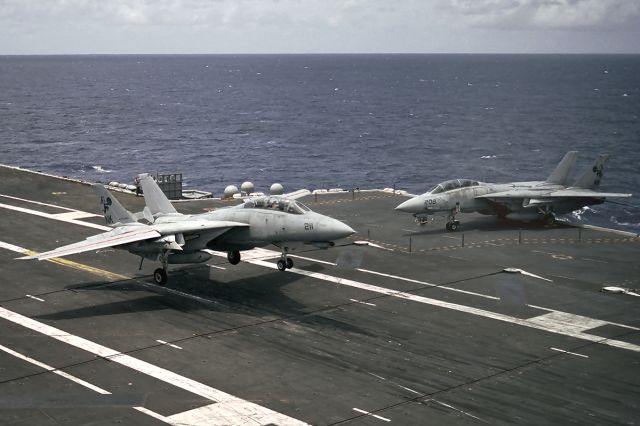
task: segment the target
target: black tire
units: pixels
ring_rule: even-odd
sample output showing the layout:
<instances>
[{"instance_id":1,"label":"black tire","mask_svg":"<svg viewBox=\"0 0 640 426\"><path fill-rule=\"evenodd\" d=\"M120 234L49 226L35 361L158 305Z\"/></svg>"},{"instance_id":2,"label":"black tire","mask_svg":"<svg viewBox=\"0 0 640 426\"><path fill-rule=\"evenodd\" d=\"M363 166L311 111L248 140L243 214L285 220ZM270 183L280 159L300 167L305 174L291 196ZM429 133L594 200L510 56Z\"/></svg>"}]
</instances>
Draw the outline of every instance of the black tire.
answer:
<instances>
[{"instance_id":1,"label":"black tire","mask_svg":"<svg viewBox=\"0 0 640 426\"><path fill-rule=\"evenodd\" d=\"M277 261L277 268L281 271L285 271L286 267L285 261L282 259L281 259Z\"/></svg>"},{"instance_id":2,"label":"black tire","mask_svg":"<svg viewBox=\"0 0 640 426\"><path fill-rule=\"evenodd\" d=\"M446 229L447 231L451 231L451 222L447 222L446 225Z\"/></svg>"},{"instance_id":3,"label":"black tire","mask_svg":"<svg viewBox=\"0 0 640 426\"><path fill-rule=\"evenodd\" d=\"M292 259L291 258L287 258L286 263L286 267L287 269L291 269L293 267L294 263Z\"/></svg>"},{"instance_id":4,"label":"black tire","mask_svg":"<svg viewBox=\"0 0 640 426\"><path fill-rule=\"evenodd\" d=\"M456 231L458 227L459 222L457 221L455 221L450 224L449 229L451 231Z\"/></svg>"},{"instance_id":5,"label":"black tire","mask_svg":"<svg viewBox=\"0 0 640 426\"><path fill-rule=\"evenodd\" d=\"M167 274L165 270L161 268L157 268L154 272L153 277L156 284L161 286L165 286L167 282L168 278Z\"/></svg>"},{"instance_id":6,"label":"black tire","mask_svg":"<svg viewBox=\"0 0 640 426\"><path fill-rule=\"evenodd\" d=\"M241 256L240 252L236 250L233 250L228 252L227 256L229 263L233 265L237 265L240 261L241 260Z\"/></svg>"}]
</instances>

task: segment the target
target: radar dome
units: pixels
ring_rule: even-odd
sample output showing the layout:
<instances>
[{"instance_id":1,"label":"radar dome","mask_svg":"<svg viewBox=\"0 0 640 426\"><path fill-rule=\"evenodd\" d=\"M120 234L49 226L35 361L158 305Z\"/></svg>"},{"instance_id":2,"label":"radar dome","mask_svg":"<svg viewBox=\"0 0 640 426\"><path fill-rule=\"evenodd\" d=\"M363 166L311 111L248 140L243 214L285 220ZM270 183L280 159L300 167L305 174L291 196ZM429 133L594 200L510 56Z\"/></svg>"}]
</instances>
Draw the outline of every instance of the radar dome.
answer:
<instances>
[{"instance_id":1,"label":"radar dome","mask_svg":"<svg viewBox=\"0 0 640 426\"><path fill-rule=\"evenodd\" d=\"M279 183L275 183L271 185L270 190L270 194L273 195L281 195L284 193L284 189L282 185Z\"/></svg>"},{"instance_id":2,"label":"radar dome","mask_svg":"<svg viewBox=\"0 0 640 426\"><path fill-rule=\"evenodd\" d=\"M246 181L242 183L240 188L242 192L248 195L254 192L254 185L252 182Z\"/></svg>"},{"instance_id":3,"label":"radar dome","mask_svg":"<svg viewBox=\"0 0 640 426\"><path fill-rule=\"evenodd\" d=\"M225 188L223 198L229 198L233 197L234 194L239 193L239 192L238 188L234 185L230 185Z\"/></svg>"}]
</instances>

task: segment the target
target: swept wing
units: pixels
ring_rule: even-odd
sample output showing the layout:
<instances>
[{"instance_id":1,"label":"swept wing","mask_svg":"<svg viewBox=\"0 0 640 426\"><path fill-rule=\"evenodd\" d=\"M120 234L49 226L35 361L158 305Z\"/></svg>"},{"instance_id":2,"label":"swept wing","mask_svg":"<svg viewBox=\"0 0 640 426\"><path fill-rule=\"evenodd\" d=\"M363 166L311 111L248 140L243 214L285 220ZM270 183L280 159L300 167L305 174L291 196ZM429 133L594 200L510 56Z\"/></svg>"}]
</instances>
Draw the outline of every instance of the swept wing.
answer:
<instances>
[{"instance_id":1,"label":"swept wing","mask_svg":"<svg viewBox=\"0 0 640 426\"><path fill-rule=\"evenodd\" d=\"M22 257L18 259L35 259L42 260L90 251L119 246L140 241L152 241L164 236L180 234L188 234L194 232L210 232L210 239L218 236L232 228L249 226L248 224L228 221L194 221L184 220L184 221L154 225L136 224L121 226L106 232L89 237L82 241L57 248L53 250L33 255Z\"/></svg>"}]
</instances>

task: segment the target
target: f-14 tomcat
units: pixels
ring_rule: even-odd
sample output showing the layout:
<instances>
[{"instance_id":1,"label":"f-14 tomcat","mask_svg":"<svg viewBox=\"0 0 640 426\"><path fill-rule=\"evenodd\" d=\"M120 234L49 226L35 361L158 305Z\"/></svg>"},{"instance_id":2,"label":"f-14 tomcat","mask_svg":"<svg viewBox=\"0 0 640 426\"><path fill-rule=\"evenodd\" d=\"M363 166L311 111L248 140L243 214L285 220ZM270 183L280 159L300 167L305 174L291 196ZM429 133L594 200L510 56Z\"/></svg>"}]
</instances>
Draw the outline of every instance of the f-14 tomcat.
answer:
<instances>
[{"instance_id":1,"label":"f-14 tomcat","mask_svg":"<svg viewBox=\"0 0 640 426\"><path fill-rule=\"evenodd\" d=\"M278 269L282 271L293 266L293 260L287 256L290 250L308 244L323 248L333 246L335 240L347 237L355 232L351 227L335 219L312 211L303 204L293 199L281 196L265 196L245 199L243 204L219 209L209 213L187 215L177 212L153 179L148 174L139 175L146 206L143 212L134 214L125 209L107 189L98 184L92 185L100 200L99 207L107 222L113 229L78 242L45 252L20 258L41 260L111 247L123 249L141 257L141 266L144 259L159 260L163 266L154 271L154 281L161 286L167 283L168 264L200 263L209 260L212 255L207 250L226 251L229 262L235 265L241 261L241 251L272 244L280 248L282 253L281 257L277 262Z\"/></svg>"},{"instance_id":2,"label":"f-14 tomcat","mask_svg":"<svg viewBox=\"0 0 640 426\"><path fill-rule=\"evenodd\" d=\"M428 192L414 197L397 206L396 210L412 213L420 224L426 223L428 215L443 213L448 215L446 230L455 231L460 223L456 218L457 213L476 212L524 222L539 220L551 225L555 220L555 214L569 213L588 205L601 204L609 197L630 197L632 194L602 192L598 191L608 155L599 155L592 166L572 184L569 184L576 160L577 151L569 151L545 181L517 182L500 184L486 183L468 179L456 179L443 182L437 185Z\"/></svg>"}]
</instances>

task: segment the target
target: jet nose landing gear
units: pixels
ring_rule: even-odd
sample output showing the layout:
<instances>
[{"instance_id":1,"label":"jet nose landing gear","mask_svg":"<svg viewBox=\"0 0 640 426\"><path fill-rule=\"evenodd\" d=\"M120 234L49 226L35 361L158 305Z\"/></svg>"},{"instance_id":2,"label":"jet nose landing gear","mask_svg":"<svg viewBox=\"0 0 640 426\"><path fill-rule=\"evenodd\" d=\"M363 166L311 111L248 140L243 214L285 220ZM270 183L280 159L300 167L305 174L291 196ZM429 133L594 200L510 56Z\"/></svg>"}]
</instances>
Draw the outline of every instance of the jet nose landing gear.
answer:
<instances>
[{"instance_id":1,"label":"jet nose landing gear","mask_svg":"<svg viewBox=\"0 0 640 426\"><path fill-rule=\"evenodd\" d=\"M446 228L449 231L456 231L460 223L459 221L455 219L456 214L461 212L460 211L460 207L459 203L456 203L456 206L450 212L447 219Z\"/></svg>"}]
</instances>

